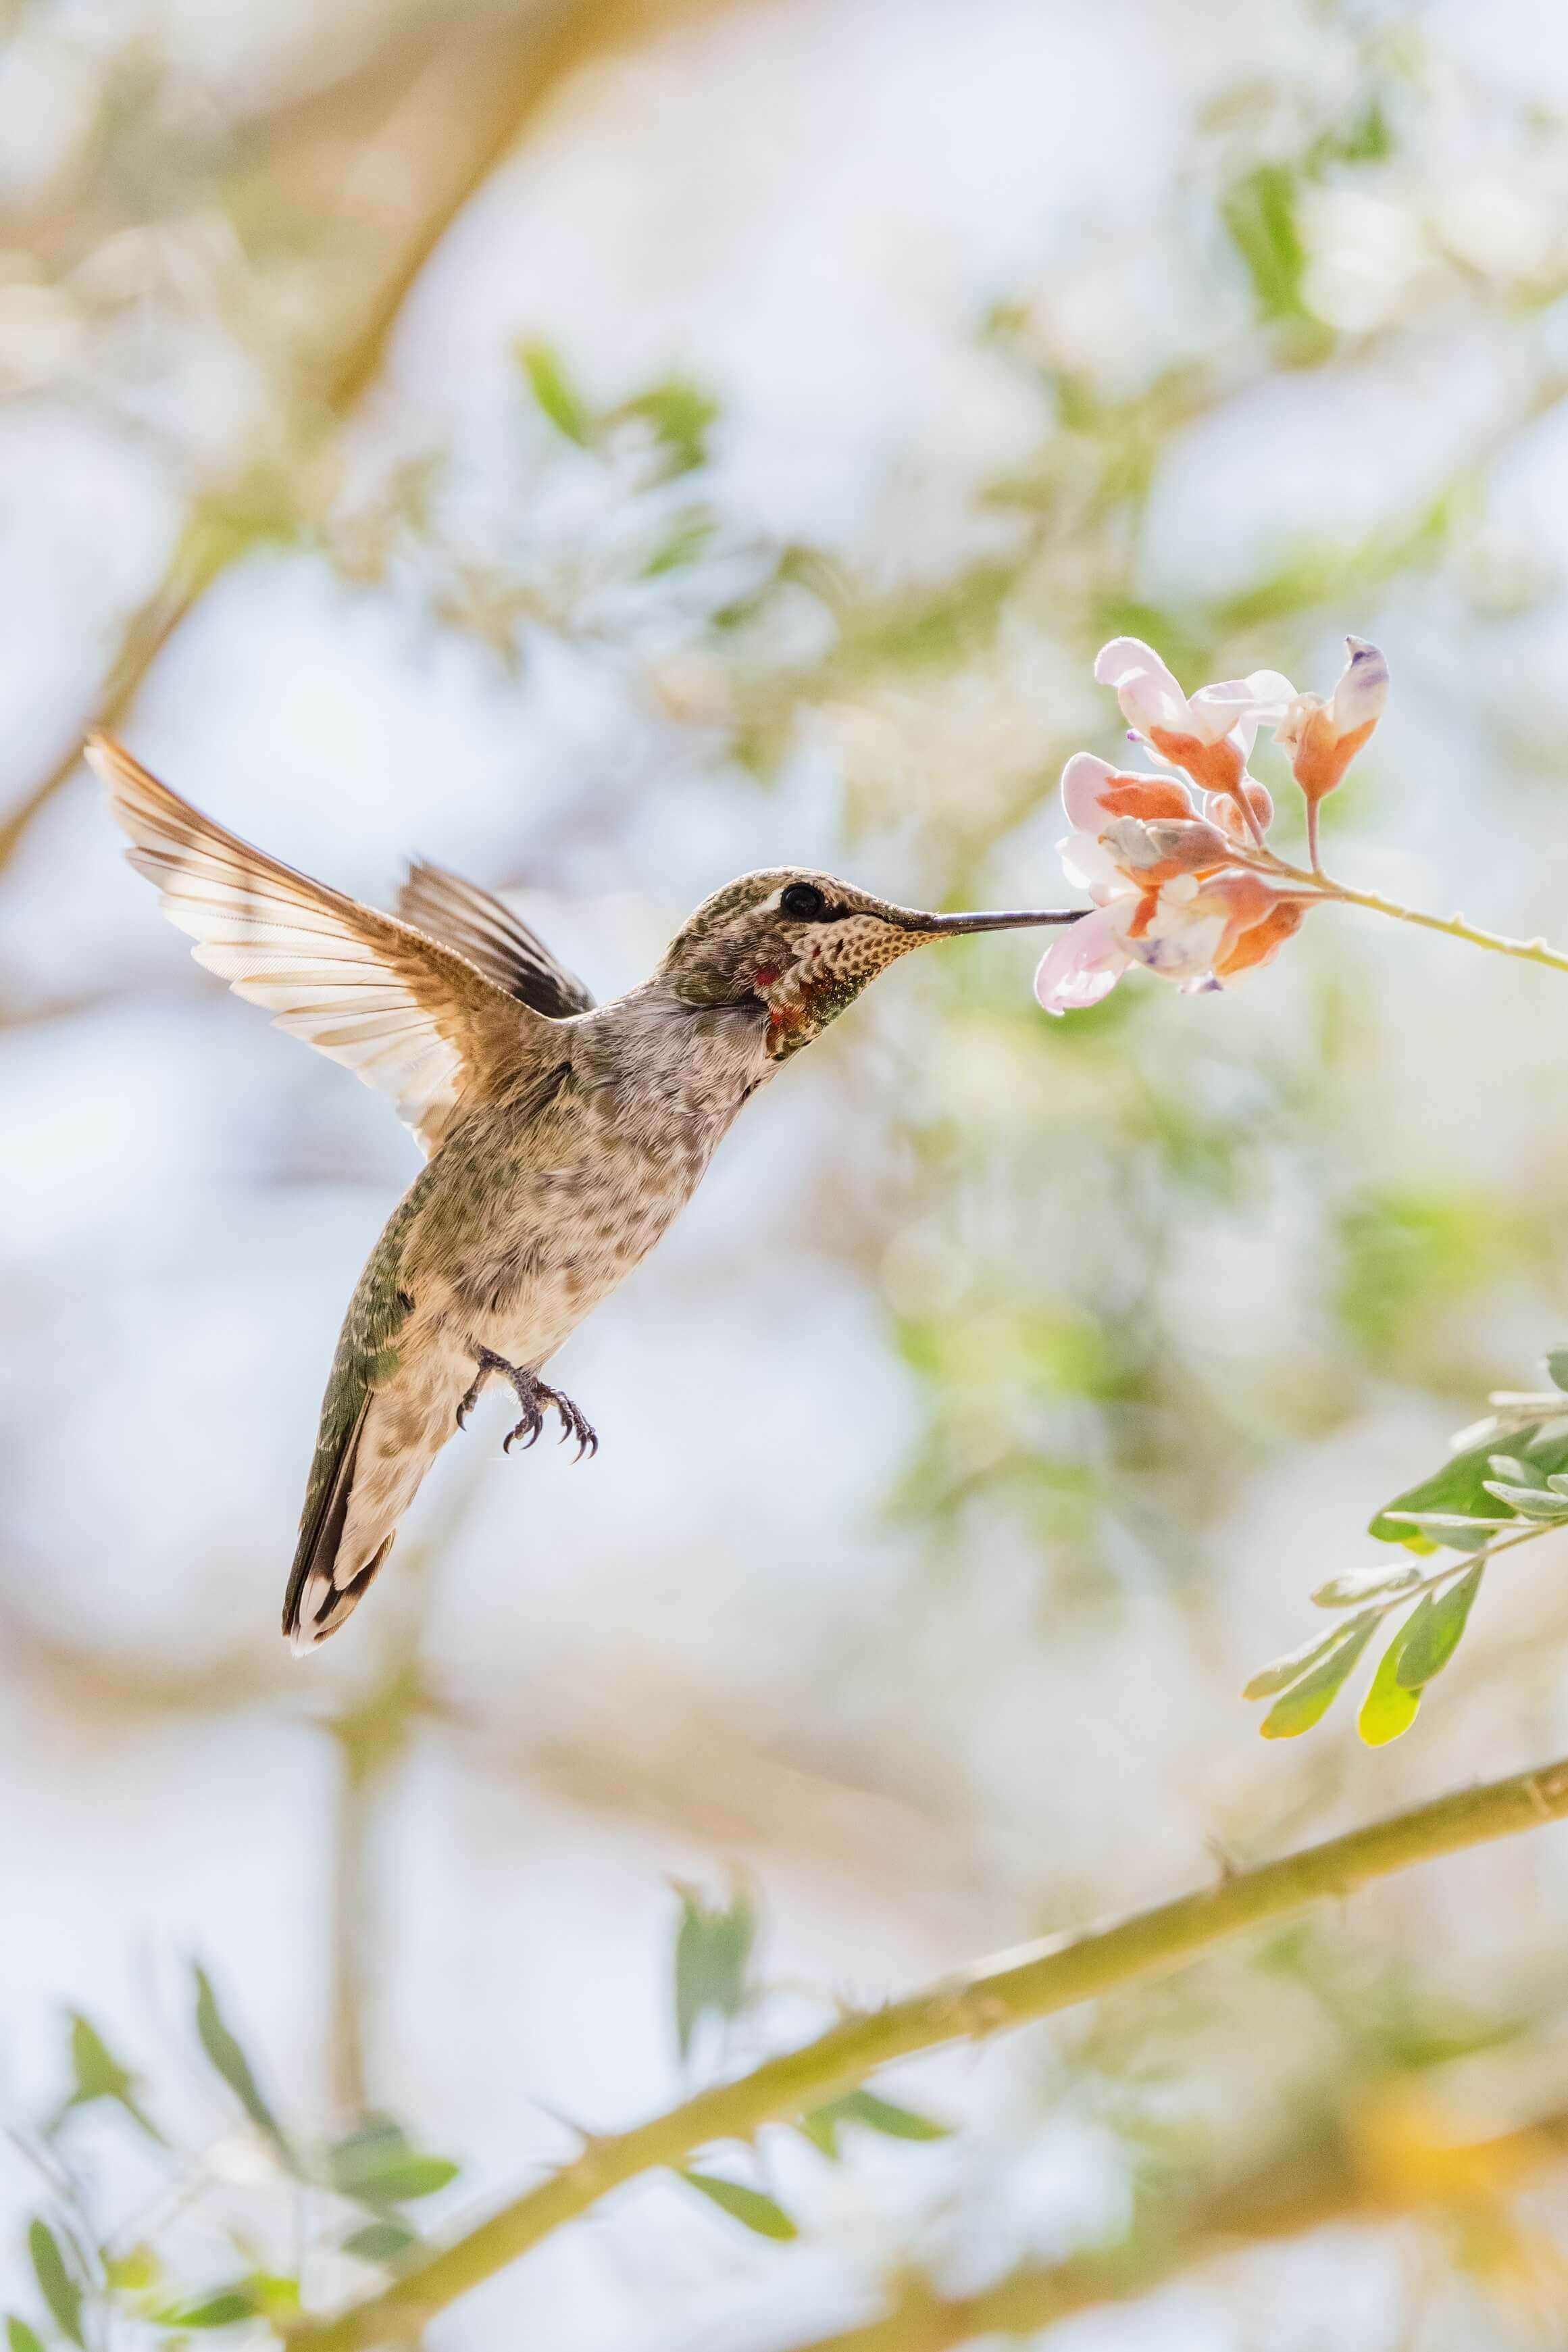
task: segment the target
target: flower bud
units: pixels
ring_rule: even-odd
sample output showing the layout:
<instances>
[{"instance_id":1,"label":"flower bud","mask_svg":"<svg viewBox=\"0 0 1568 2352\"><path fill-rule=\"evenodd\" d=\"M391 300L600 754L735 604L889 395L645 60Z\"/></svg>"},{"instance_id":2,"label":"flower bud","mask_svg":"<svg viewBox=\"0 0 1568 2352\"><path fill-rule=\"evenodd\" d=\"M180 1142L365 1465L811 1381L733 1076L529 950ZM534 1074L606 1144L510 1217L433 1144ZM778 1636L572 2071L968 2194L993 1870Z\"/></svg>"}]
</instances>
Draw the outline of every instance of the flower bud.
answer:
<instances>
[{"instance_id":1,"label":"flower bud","mask_svg":"<svg viewBox=\"0 0 1568 2352\"><path fill-rule=\"evenodd\" d=\"M1312 808L1339 785L1350 762L1368 739L1382 712L1388 689L1387 666L1378 647L1354 637L1346 639L1349 660L1330 700L1306 694L1295 698L1276 731L1276 740L1290 757L1295 780Z\"/></svg>"},{"instance_id":2,"label":"flower bud","mask_svg":"<svg viewBox=\"0 0 1568 2352\"><path fill-rule=\"evenodd\" d=\"M1230 793L1212 793L1206 796L1204 814L1207 821L1235 842L1249 842L1253 837L1240 805L1240 795ZM1271 796L1264 786L1249 775L1243 780L1241 792L1257 824L1258 833L1266 835L1272 824L1275 812Z\"/></svg>"}]
</instances>

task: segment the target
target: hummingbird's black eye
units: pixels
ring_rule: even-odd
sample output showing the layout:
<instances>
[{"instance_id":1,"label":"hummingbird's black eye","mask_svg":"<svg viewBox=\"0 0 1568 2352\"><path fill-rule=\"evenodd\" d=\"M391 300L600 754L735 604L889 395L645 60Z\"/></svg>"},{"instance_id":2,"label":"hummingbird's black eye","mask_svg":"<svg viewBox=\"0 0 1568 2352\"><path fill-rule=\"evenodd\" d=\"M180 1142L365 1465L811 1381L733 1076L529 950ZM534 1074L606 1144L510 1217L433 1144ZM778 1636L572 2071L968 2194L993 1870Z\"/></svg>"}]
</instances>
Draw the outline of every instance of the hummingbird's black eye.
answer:
<instances>
[{"instance_id":1,"label":"hummingbird's black eye","mask_svg":"<svg viewBox=\"0 0 1568 2352\"><path fill-rule=\"evenodd\" d=\"M810 883L800 882L788 886L782 892L779 903L781 911L792 918L803 920L820 919L829 912L826 898L821 889Z\"/></svg>"}]
</instances>

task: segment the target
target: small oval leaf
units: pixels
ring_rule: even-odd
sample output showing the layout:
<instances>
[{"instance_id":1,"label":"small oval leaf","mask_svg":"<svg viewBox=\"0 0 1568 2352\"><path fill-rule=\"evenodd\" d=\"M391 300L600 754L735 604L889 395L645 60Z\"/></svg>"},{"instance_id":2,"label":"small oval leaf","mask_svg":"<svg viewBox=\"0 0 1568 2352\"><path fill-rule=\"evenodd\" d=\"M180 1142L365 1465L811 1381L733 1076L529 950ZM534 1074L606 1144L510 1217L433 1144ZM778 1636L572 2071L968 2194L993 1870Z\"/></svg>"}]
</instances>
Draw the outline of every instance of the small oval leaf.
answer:
<instances>
[{"instance_id":1,"label":"small oval leaf","mask_svg":"<svg viewBox=\"0 0 1568 2352\"><path fill-rule=\"evenodd\" d=\"M1553 1349L1546 1357L1546 1365L1549 1376L1558 1390L1568 1391L1568 1347Z\"/></svg>"},{"instance_id":2,"label":"small oval leaf","mask_svg":"<svg viewBox=\"0 0 1568 2352\"><path fill-rule=\"evenodd\" d=\"M842 2126L856 2125L887 2137L914 2141L929 2141L951 2136L952 2128L862 2088L810 2111L800 2117L800 2128L825 2156L838 2160L838 2132Z\"/></svg>"},{"instance_id":3,"label":"small oval leaf","mask_svg":"<svg viewBox=\"0 0 1568 2352\"><path fill-rule=\"evenodd\" d=\"M1396 1673L1400 1685L1407 1690L1420 1690L1446 1665L1461 1639L1484 1572L1485 1561L1477 1561L1440 1599L1430 1592L1425 1595L1406 1627Z\"/></svg>"},{"instance_id":4,"label":"small oval leaf","mask_svg":"<svg viewBox=\"0 0 1568 2352\"><path fill-rule=\"evenodd\" d=\"M1479 1517L1456 1514L1432 1513L1390 1512L1386 1516L1425 1528L1453 1530L1480 1530L1489 1533L1511 1527L1512 1519L1500 1517Z\"/></svg>"},{"instance_id":5,"label":"small oval leaf","mask_svg":"<svg viewBox=\"0 0 1568 2352\"><path fill-rule=\"evenodd\" d=\"M727 2019L737 2016L751 1999L748 1974L758 1922L749 1891L737 1882L732 1888L728 1904L721 1906L709 1902L700 1888L679 1883L674 1886L682 1906L675 1943L674 1990L677 2044L683 2060L688 2053L696 2027L706 2013Z\"/></svg>"},{"instance_id":6,"label":"small oval leaf","mask_svg":"<svg viewBox=\"0 0 1568 2352\"><path fill-rule=\"evenodd\" d=\"M45 2347L37 2334L26 2323L17 2316L9 2315L5 2323L8 2352L45 2352Z\"/></svg>"},{"instance_id":7,"label":"small oval leaf","mask_svg":"<svg viewBox=\"0 0 1568 2352\"><path fill-rule=\"evenodd\" d=\"M1414 1720L1421 1699L1419 1692L1405 1688L1397 1679L1400 1657L1407 1626L1396 1632L1380 1661L1358 1717L1357 1729L1363 1743L1374 1747L1386 1744L1403 1734Z\"/></svg>"},{"instance_id":8,"label":"small oval leaf","mask_svg":"<svg viewBox=\"0 0 1568 2352\"><path fill-rule=\"evenodd\" d=\"M395 2261L411 2247L419 2244L417 2233L402 2222L392 2220L382 2220L359 2229L342 2242L342 2251L366 2262L383 2265Z\"/></svg>"},{"instance_id":9,"label":"small oval leaf","mask_svg":"<svg viewBox=\"0 0 1568 2352\"><path fill-rule=\"evenodd\" d=\"M716 2176L683 2168L680 2177L730 2216L758 2234L780 2242L793 2241L799 2234L796 2226L773 2199L755 2189Z\"/></svg>"},{"instance_id":10,"label":"small oval leaf","mask_svg":"<svg viewBox=\"0 0 1568 2352\"><path fill-rule=\"evenodd\" d=\"M1568 1517L1568 1497L1543 1487L1520 1486L1501 1480L1488 1480L1486 1484L1487 1492L1512 1507L1522 1517L1530 1520L1548 1523Z\"/></svg>"},{"instance_id":11,"label":"small oval leaf","mask_svg":"<svg viewBox=\"0 0 1568 2352\"><path fill-rule=\"evenodd\" d=\"M373 2204L399 2204L434 2194L458 2176L459 2168L455 2162L414 2149L395 2120L386 2116L371 2116L329 2151L329 2165L333 2187L342 2195Z\"/></svg>"},{"instance_id":12,"label":"small oval leaf","mask_svg":"<svg viewBox=\"0 0 1568 2352\"><path fill-rule=\"evenodd\" d=\"M78 2347L85 2343L81 2325L82 2289L72 2273L54 2233L44 2221L36 2218L29 2226L27 2240L29 2254L39 2290L57 2326Z\"/></svg>"},{"instance_id":13,"label":"small oval leaf","mask_svg":"<svg viewBox=\"0 0 1568 2352\"><path fill-rule=\"evenodd\" d=\"M228 2326L257 2317L257 2305L251 2294L243 2288L225 2289L210 2296L168 2308L157 2314L157 2324L169 2328L213 2329Z\"/></svg>"},{"instance_id":14,"label":"small oval leaf","mask_svg":"<svg viewBox=\"0 0 1568 2352\"><path fill-rule=\"evenodd\" d=\"M569 376L560 357L549 343L539 339L525 339L517 345L517 354L538 409L563 436L580 446L588 445L591 421L586 405Z\"/></svg>"},{"instance_id":15,"label":"small oval leaf","mask_svg":"<svg viewBox=\"0 0 1568 2352\"><path fill-rule=\"evenodd\" d=\"M1298 1737L1314 1726L1327 1710L1356 1663L1378 1619L1375 1612L1369 1612L1342 1633L1337 1643L1314 1670L1278 1699L1260 1726L1260 1736L1272 1739Z\"/></svg>"},{"instance_id":16,"label":"small oval leaf","mask_svg":"<svg viewBox=\"0 0 1568 2352\"><path fill-rule=\"evenodd\" d=\"M1270 1696L1296 1682L1351 1634L1370 1628L1376 1619L1376 1612L1365 1611L1359 1618L1330 1627L1325 1633L1311 1637L1291 1653L1285 1654L1254 1675L1243 1687L1242 1697L1252 1701Z\"/></svg>"},{"instance_id":17,"label":"small oval leaf","mask_svg":"<svg viewBox=\"0 0 1568 2352\"><path fill-rule=\"evenodd\" d=\"M360 2194L373 2202L384 2201L394 2204L415 2200L435 2194L458 2177L460 2167L450 2159L411 2152L404 2159L388 2166L366 2181Z\"/></svg>"},{"instance_id":18,"label":"small oval leaf","mask_svg":"<svg viewBox=\"0 0 1568 2352\"><path fill-rule=\"evenodd\" d=\"M1314 1605L1328 1609L1350 1608L1364 1601L1394 1597L1420 1582L1424 1571L1419 1566L1410 1562L1392 1570L1381 1568L1352 1572L1328 1580L1314 1590L1310 1597Z\"/></svg>"},{"instance_id":19,"label":"small oval leaf","mask_svg":"<svg viewBox=\"0 0 1568 2352\"><path fill-rule=\"evenodd\" d=\"M162 2135L141 2107L137 2098L138 2080L114 2055L89 2020L78 2011L70 2012L70 2053L74 2083L65 2111L105 2098L118 2103L145 2134L162 2146Z\"/></svg>"},{"instance_id":20,"label":"small oval leaf","mask_svg":"<svg viewBox=\"0 0 1568 2352\"><path fill-rule=\"evenodd\" d=\"M201 1965L193 1965L196 1990L195 2021L199 2039L211 2063L231 2089L253 2122L269 2138L288 2169L296 2169L292 2149L262 2093L246 2054L222 2016L210 1979Z\"/></svg>"}]
</instances>

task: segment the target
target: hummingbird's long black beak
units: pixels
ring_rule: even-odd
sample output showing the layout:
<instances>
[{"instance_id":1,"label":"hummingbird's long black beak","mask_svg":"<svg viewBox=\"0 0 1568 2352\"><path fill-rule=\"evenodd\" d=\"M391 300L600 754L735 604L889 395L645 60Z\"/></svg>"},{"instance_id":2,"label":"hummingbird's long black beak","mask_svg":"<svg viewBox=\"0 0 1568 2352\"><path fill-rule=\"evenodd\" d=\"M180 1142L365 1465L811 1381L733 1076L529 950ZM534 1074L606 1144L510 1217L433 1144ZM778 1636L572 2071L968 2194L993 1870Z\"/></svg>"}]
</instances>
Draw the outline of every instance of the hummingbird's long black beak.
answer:
<instances>
[{"instance_id":1,"label":"hummingbird's long black beak","mask_svg":"<svg viewBox=\"0 0 1568 2352\"><path fill-rule=\"evenodd\" d=\"M915 918L915 926L935 939L977 932L1071 924L1091 910L1085 908L1063 910L1028 910L955 913L945 915L921 915Z\"/></svg>"}]
</instances>

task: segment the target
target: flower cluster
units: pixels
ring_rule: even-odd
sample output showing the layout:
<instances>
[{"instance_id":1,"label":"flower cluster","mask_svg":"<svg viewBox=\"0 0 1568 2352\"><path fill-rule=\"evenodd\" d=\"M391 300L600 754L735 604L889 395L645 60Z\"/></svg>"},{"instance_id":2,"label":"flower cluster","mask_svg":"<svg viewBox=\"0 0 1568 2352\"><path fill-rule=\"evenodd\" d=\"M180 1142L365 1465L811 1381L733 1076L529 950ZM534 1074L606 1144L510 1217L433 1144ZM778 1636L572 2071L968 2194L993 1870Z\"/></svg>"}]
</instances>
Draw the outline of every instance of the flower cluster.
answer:
<instances>
[{"instance_id":1,"label":"flower cluster","mask_svg":"<svg viewBox=\"0 0 1568 2352\"><path fill-rule=\"evenodd\" d=\"M1385 700L1388 670L1376 647L1350 637L1348 664L1330 698L1301 694L1278 672L1262 671L1206 687L1189 699L1159 656L1139 640L1123 637L1104 646L1095 661L1095 679L1114 688L1132 732L1165 772L1123 771L1087 752L1074 755L1062 772L1061 793L1071 833L1060 845L1066 873L1093 898L1093 910L1060 936L1039 967L1035 991L1045 1010L1056 1014L1094 1003L1135 963L1193 992L1228 986L1266 963L1299 928L1309 908L1332 891L1317 865L1317 809L1371 733ZM1311 871L1290 867L1267 846L1274 809L1268 791L1247 770L1258 730L1266 725L1285 751L1307 803Z\"/></svg>"}]
</instances>

